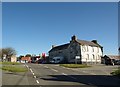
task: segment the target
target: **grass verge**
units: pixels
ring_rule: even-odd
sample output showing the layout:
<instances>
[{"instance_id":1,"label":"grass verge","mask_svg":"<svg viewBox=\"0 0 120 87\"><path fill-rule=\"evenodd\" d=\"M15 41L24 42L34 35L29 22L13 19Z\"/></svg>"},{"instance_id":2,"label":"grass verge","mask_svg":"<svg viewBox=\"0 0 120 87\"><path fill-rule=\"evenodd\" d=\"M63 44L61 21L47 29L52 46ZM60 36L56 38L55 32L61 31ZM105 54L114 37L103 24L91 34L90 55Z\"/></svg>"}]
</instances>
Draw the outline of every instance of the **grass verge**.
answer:
<instances>
[{"instance_id":1,"label":"grass verge","mask_svg":"<svg viewBox=\"0 0 120 87\"><path fill-rule=\"evenodd\" d=\"M116 76L120 77L120 69L116 70L110 73L111 74L115 76Z\"/></svg>"},{"instance_id":2,"label":"grass verge","mask_svg":"<svg viewBox=\"0 0 120 87\"><path fill-rule=\"evenodd\" d=\"M64 67L71 68L85 68L92 67L84 64L61 64L59 65Z\"/></svg>"},{"instance_id":3,"label":"grass verge","mask_svg":"<svg viewBox=\"0 0 120 87\"><path fill-rule=\"evenodd\" d=\"M2 68L1 69L6 71L13 72L26 72L27 70L27 68L23 67L18 66L20 67L16 66L2 66Z\"/></svg>"},{"instance_id":4,"label":"grass verge","mask_svg":"<svg viewBox=\"0 0 120 87\"><path fill-rule=\"evenodd\" d=\"M20 65L20 63L14 62L0 62L0 64L7 65Z\"/></svg>"}]
</instances>

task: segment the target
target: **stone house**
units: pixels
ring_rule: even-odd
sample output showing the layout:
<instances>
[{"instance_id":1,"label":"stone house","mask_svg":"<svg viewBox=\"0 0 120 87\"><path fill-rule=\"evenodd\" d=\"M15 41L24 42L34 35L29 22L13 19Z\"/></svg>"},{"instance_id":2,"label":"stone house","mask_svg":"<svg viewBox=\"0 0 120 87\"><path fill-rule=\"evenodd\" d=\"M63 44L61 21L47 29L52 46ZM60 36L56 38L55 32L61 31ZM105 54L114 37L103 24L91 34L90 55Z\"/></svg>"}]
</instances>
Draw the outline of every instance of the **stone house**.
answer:
<instances>
[{"instance_id":1,"label":"stone house","mask_svg":"<svg viewBox=\"0 0 120 87\"><path fill-rule=\"evenodd\" d=\"M64 60L69 63L75 63L76 59L78 63L101 63L101 58L103 55L103 48L102 46L98 44L97 40L89 41L82 40L76 39L78 38L74 35L75 36L72 36L70 41L69 43L58 46L52 46L52 48L49 52L49 58L51 61L53 57L61 56L64 57Z\"/></svg>"},{"instance_id":2,"label":"stone house","mask_svg":"<svg viewBox=\"0 0 120 87\"><path fill-rule=\"evenodd\" d=\"M31 57L22 57L20 61L22 63L31 63Z\"/></svg>"},{"instance_id":3,"label":"stone house","mask_svg":"<svg viewBox=\"0 0 120 87\"><path fill-rule=\"evenodd\" d=\"M120 65L120 56L118 55L104 55L104 57L102 57L102 63L108 65L116 65L114 64L118 65L116 64Z\"/></svg>"}]
</instances>

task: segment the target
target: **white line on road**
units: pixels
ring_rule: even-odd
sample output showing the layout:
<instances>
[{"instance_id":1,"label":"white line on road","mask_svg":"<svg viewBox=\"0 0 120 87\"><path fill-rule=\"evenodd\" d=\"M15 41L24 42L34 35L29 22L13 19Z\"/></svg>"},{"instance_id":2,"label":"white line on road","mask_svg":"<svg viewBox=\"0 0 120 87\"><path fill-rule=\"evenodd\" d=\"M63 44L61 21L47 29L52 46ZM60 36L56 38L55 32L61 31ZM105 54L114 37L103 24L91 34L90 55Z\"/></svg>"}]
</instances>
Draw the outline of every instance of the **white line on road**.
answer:
<instances>
[{"instance_id":1,"label":"white line on road","mask_svg":"<svg viewBox=\"0 0 120 87\"><path fill-rule=\"evenodd\" d=\"M63 75L67 75L68 74L62 73Z\"/></svg>"},{"instance_id":2,"label":"white line on road","mask_svg":"<svg viewBox=\"0 0 120 87\"><path fill-rule=\"evenodd\" d=\"M50 69L56 72L58 72L58 70L52 69Z\"/></svg>"},{"instance_id":3,"label":"white line on road","mask_svg":"<svg viewBox=\"0 0 120 87\"><path fill-rule=\"evenodd\" d=\"M31 74L36 75L34 73Z\"/></svg>"},{"instance_id":4,"label":"white line on road","mask_svg":"<svg viewBox=\"0 0 120 87\"><path fill-rule=\"evenodd\" d=\"M28 68L29 68L27 64L26 66Z\"/></svg>"},{"instance_id":5,"label":"white line on road","mask_svg":"<svg viewBox=\"0 0 120 87\"><path fill-rule=\"evenodd\" d=\"M36 78L36 76L33 77Z\"/></svg>"},{"instance_id":6,"label":"white line on road","mask_svg":"<svg viewBox=\"0 0 120 87\"><path fill-rule=\"evenodd\" d=\"M36 81L39 85L39 81L37 80Z\"/></svg>"},{"instance_id":7,"label":"white line on road","mask_svg":"<svg viewBox=\"0 0 120 87\"><path fill-rule=\"evenodd\" d=\"M30 67L30 70L33 74L33 71Z\"/></svg>"},{"instance_id":8,"label":"white line on road","mask_svg":"<svg viewBox=\"0 0 120 87\"><path fill-rule=\"evenodd\" d=\"M63 73L62 74L69 77L73 79L78 79L72 76L68 76L67 74Z\"/></svg>"},{"instance_id":9,"label":"white line on road","mask_svg":"<svg viewBox=\"0 0 120 87\"><path fill-rule=\"evenodd\" d=\"M50 67L44 66L45 68L49 68Z\"/></svg>"}]
</instances>

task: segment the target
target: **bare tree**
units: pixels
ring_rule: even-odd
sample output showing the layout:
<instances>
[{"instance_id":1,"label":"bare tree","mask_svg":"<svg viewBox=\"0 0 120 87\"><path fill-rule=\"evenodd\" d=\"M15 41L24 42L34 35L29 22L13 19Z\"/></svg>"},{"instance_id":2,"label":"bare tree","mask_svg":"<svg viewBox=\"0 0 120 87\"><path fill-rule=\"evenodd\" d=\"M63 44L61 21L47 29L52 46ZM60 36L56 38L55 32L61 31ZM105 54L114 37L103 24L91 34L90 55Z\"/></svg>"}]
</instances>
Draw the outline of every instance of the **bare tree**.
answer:
<instances>
[{"instance_id":1,"label":"bare tree","mask_svg":"<svg viewBox=\"0 0 120 87\"><path fill-rule=\"evenodd\" d=\"M8 60L12 57L10 56L16 55L16 53L17 53L15 49L11 47L6 47L8 48L4 48L0 49L0 57L3 58L4 54L6 56L6 60Z\"/></svg>"}]
</instances>

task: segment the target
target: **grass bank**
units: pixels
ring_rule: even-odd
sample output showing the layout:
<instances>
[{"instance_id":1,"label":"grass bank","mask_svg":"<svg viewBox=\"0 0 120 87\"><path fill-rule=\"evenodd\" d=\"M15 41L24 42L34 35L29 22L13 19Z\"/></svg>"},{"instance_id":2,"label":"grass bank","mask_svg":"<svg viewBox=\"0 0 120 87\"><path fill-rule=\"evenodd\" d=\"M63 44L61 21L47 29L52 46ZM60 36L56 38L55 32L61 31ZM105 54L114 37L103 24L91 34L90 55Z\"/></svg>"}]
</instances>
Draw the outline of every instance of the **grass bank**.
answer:
<instances>
[{"instance_id":1,"label":"grass bank","mask_svg":"<svg viewBox=\"0 0 120 87\"><path fill-rule=\"evenodd\" d=\"M0 64L7 65L20 65L20 63L14 62L0 62Z\"/></svg>"},{"instance_id":2,"label":"grass bank","mask_svg":"<svg viewBox=\"0 0 120 87\"><path fill-rule=\"evenodd\" d=\"M61 64L59 65L64 67L71 68L85 68L92 67L84 64Z\"/></svg>"},{"instance_id":3,"label":"grass bank","mask_svg":"<svg viewBox=\"0 0 120 87\"><path fill-rule=\"evenodd\" d=\"M112 75L120 77L120 69L119 69L117 70L116 70L110 73L112 74Z\"/></svg>"},{"instance_id":4,"label":"grass bank","mask_svg":"<svg viewBox=\"0 0 120 87\"><path fill-rule=\"evenodd\" d=\"M6 71L13 72L26 72L27 70L27 68L20 66L22 67L18 66L2 66L1 69Z\"/></svg>"},{"instance_id":5,"label":"grass bank","mask_svg":"<svg viewBox=\"0 0 120 87\"><path fill-rule=\"evenodd\" d=\"M28 69L19 63L15 62L0 62L1 65L2 63L2 66L0 68L1 69L5 71L14 72L26 72L27 70Z\"/></svg>"}]
</instances>

